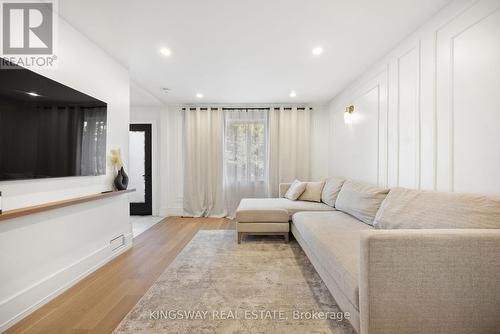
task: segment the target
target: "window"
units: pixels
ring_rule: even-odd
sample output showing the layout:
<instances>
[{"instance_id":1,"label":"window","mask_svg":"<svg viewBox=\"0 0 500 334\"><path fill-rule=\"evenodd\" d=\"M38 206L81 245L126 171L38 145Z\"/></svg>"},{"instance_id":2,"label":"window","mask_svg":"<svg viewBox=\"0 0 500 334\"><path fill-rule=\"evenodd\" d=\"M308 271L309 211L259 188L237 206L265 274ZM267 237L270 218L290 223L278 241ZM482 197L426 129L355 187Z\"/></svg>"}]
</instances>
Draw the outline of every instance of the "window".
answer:
<instances>
[{"instance_id":1,"label":"window","mask_svg":"<svg viewBox=\"0 0 500 334\"><path fill-rule=\"evenodd\" d=\"M267 160L267 112L259 110L252 111L240 110L232 110L226 112L225 131L225 160L226 178L230 183L263 182L266 180Z\"/></svg>"}]
</instances>

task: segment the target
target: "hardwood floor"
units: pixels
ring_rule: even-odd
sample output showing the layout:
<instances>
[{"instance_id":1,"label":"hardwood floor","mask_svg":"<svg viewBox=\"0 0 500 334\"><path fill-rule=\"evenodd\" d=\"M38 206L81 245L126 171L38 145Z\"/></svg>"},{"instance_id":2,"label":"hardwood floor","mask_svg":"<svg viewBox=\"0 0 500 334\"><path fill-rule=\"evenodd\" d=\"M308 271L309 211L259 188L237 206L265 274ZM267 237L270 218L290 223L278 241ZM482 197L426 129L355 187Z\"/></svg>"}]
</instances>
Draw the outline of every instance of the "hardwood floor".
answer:
<instances>
[{"instance_id":1,"label":"hardwood floor","mask_svg":"<svg viewBox=\"0 0 500 334\"><path fill-rule=\"evenodd\" d=\"M83 280L9 329L6 333L111 333L114 329L185 246L199 230L208 229L234 229L235 225L231 220L225 219L191 218L169 217L160 222L134 239L134 243L132 248L87 277Z\"/></svg>"}]
</instances>

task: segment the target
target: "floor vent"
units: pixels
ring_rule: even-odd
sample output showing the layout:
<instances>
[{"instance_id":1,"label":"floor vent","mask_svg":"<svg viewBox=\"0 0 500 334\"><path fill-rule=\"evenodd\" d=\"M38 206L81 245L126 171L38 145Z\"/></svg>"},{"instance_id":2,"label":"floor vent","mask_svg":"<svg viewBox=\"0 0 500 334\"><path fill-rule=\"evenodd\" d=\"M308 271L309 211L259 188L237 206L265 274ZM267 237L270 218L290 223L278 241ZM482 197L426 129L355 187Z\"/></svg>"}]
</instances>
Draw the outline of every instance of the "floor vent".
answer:
<instances>
[{"instance_id":1,"label":"floor vent","mask_svg":"<svg viewBox=\"0 0 500 334\"><path fill-rule=\"evenodd\" d=\"M111 250L114 251L125 245L125 238L123 234L111 240L110 241Z\"/></svg>"}]
</instances>

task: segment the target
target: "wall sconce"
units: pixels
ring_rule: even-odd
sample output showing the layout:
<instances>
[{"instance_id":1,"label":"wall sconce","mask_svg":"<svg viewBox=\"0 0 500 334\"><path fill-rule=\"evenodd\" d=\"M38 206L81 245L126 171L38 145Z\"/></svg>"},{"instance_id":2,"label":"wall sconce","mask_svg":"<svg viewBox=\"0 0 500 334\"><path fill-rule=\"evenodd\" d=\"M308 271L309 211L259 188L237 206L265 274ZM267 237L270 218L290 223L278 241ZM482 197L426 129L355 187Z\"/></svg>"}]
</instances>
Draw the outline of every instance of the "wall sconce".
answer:
<instances>
[{"instance_id":1,"label":"wall sconce","mask_svg":"<svg viewBox=\"0 0 500 334\"><path fill-rule=\"evenodd\" d=\"M352 124L352 114L354 111L354 105L349 105L351 106L347 106L344 113L344 120L345 124Z\"/></svg>"}]
</instances>

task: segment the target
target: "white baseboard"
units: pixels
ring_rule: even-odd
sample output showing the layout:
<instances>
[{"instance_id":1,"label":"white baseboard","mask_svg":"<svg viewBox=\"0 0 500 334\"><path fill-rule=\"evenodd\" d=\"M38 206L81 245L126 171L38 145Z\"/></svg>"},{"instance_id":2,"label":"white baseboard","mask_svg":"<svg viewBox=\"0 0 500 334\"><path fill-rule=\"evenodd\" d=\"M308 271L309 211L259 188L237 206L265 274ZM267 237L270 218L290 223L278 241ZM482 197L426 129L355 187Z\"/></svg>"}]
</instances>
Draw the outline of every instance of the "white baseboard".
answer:
<instances>
[{"instance_id":1,"label":"white baseboard","mask_svg":"<svg viewBox=\"0 0 500 334\"><path fill-rule=\"evenodd\" d=\"M159 210L159 216L163 217L167 217L168 208L164 207L161 207Z\"/></svg>"},{"instance_id":2,"label":"white baseboard","mask_svg":"<svg viewBox=\"0 0 500 334\"><path fill-rule=\"evenodd\" d=\"M128 249L132 246L132 232L125 236L125 244L118 249L112 252L109 244L91 253L69 265L46 277L32 285L22 290L0 302L0 332L4 331L56 297L105 264Z\"/></svg>"},{"instance_id":3,"label":"white baseboard","mask_svg":"<svg viewBox=\"0 0 500 334\"><path fill-rule=\"evenodd\" d=\"M167 217L168 216L183 216L184 212L183 208L181 207L163 207L159 209L160 216L164 217L163 216Z\"/></svg>"}]
</instances>

